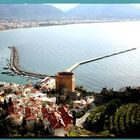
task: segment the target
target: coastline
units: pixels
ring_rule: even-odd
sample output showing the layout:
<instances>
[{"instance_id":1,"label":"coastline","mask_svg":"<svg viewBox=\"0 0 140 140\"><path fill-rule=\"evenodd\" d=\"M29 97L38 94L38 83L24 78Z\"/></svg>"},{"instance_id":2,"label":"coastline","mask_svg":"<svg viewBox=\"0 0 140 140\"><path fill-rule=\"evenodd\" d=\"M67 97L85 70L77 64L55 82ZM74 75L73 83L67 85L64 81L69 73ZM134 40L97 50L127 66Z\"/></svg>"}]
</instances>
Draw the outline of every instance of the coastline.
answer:
<instances>
[{"instance_id":1,"label":"coastline","mask_svg":"<svg viewBox=\"0 0 140 140\"><path fill-rule=\"evenodd\" d=\"M35 78L44 79L46 77L52 77L54 76L50 76L43 74L39 74L31 72L28 72L22 69L21 68L19 62L18 49L15 47L13 46L8 48L11 49L11 53L9 66L10 70L14 72L16 74L22 76L35 77Z\"/></svg>"},{"instance_id":2,"label":"coastline","mask_svg":"<svg viewBox=\"0 0 140 140\"><path fill-rule=\"evenodd\" d=\"M10 75L11 74L7 75L0 75L5 78L2 79L6 79L8 82L9 78L12 82L18 81L17 82L17 83L19 82L24 83L28 81L26 80L30 78L29 76L29 78L25 76L16 76L12 76L12 74L15 75L13 73ZM95 87L91 87L90 82L89 85L84 81L84 84L86 84L82 86L84 86L90 90L90 91L94 90L96 91L100 91L102 86L103 85L98 85L100 86L99 88L97 84L96 86L95 84ZM19 52L19 62L21 66L21 69L24 69L27 71L34 72L36 72L31 70L33 69L29 70L28 69L27 70L25 65L25 68L23 66L22 68L21 62L20 51L18 46L15 46L13 42L11 45L11 43L7 45L5 45L4 43L3 48L7 46L7 47L12 45L12 44L16 47L17 47L17 48ZM99 26L114 25L114 27L117 23L117 26L119 24L123 24L125 27L125 22L119 22L121 23L117 22L119 23L116 22L116 23L107 23L103 24L105 23L99 24L88 24L91 25L91 27L95 25ZM53 28L57 28L57 26L53 26L55 27L52 27L48 28L50 27L40 28L41 27L37 28L35 28L37 27L33 28L34 31L42 29L41 30L47 29L46 30L48 30L48 29L51 30ZM14 30L4 32L7 34L14 32L12 31L16 32L19 31L21 32L25 32L26 30L27 29L19 30L21 29L18 29ZM80 25L80 23L79 25L76 25L62 26L60 28L66 27L64 28L74 27L72 26L77 27ZM7 58L10 59L11 50L9 48ZM38 69L36 69L38 73L42 73L39 71L43 71L40 68ZM121 88L119 85L119 87L115 85L113 88L117 89ZM7 65L7 63L5 60L5 64L4 62L3 67ZM82 25L82 23L81 26L85 26L85 27L89 25L87 24ZM45 74L52 75L48 73L49 72L45 73L45 72L41 74ZM83 81L84 79L84 77L81 78L80 76L81 79L78 82L80 83L82 81L80 81L82 78ZM135 26L135 22L129 22L133 24L134 23ZM138 23L139 26L139 23L140 22L136 22L136 24ZM116 81L119 79L120 81L120 76ZM23 58L25 57L22 58L23 60L27 57ZM28 65L30 66L30 61ZM2 72L6 70L1 70ZM126 22L126 24L130 24L128 23ZM32 30L32 27L31 29L28 30ZM16 38L14 37L12 38L15 38L16 41ZM4 33L3 31L2 35ZM8 41L10 39L9 37ZM32 59L33 61L35 60L33 59ZM23 48L24 50L24 45ZM12 34L14 35L14 33ZM23 65L24 66L24 62ZM37 63L33 63L35 64ZM37 65L33 65L35 66ZM26 67L28 68L28 66ZM94 81L94 78L93 79ZM15 78L15 81L14 80ZM23 81L25 82L22 82ZM110 87L111 89L111 86Z\"/></svg>"},{"instance_id":3,"label":"coastline","mask_svg":"<svg viewBox=\"0 0 140 140\"><path fill-rule=\"evenodd\" d=\"M13 27L12 29L12 27L5 29L0 29L0 32L5 31L17 29L26 29L39 27L43 27L56 26L70 25L75 24L87 24L102 23L106 23L121 22L131 22L140 21L140 19L127 19L123 20L97 20L85 21L87 20L79 21L65 22L60 23L62 22L56 23L46 23L42 25L41 24L37 26L33 26L23 27L18 28L20 27Z\"/></svg>"}]
</instances>

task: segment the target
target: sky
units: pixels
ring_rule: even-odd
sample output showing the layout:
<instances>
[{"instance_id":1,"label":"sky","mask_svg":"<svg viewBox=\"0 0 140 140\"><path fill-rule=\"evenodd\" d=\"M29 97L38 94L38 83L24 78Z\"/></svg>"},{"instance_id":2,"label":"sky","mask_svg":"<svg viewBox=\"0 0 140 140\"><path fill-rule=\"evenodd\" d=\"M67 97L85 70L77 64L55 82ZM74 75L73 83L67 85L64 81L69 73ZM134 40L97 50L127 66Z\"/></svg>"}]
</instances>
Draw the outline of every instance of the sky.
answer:
<instances>
[{"instance_id":1,"label":"sky","mask_svg":"<svg viewBox=\"0 0 140 140\"><path fill-rule=\"evenodd\" d=\"M48 4L51 5L62 10L63 11L67 11L77 6L79 4Z\"/></svg>"},{"instance_id":2,"label":"sky","mask_svg":"<svg viewBox=\"0 0 140 140\"><path fill-rule=\"evenodd\" d=\"M77 6L79 4L48 4L51 5L63 11L67 11ZM140 7L140 4L130 4L135 6L137 7Z\"/></svg>"}]
</instances>

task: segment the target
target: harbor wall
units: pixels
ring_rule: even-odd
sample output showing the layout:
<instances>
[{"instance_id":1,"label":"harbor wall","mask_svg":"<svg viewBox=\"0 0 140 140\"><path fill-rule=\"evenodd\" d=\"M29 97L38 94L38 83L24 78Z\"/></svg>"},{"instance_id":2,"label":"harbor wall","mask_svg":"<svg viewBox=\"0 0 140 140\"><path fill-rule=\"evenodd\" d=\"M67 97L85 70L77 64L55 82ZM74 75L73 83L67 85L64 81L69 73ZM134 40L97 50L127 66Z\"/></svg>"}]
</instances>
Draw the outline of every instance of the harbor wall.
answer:
<instances>
[{"instance_id":1,"label":"harbor wall","mask_svg":"<svg viewBox=\"0 0 140 140\"><path fill-rule=\"evenodd\" d=\"M19 63L19 59L18 50L16 47L13 46L8 48L12 49L11 50L10 63L10 67L11 71L12 71L18 75L26 76L40 78L41 79L45 79L43 78L48 77L48 75L43 74L39 74L31 72L28 72L22 69L21 68ZM53 77L52 75L51 77Z\"/></svg>"}]
</instances>

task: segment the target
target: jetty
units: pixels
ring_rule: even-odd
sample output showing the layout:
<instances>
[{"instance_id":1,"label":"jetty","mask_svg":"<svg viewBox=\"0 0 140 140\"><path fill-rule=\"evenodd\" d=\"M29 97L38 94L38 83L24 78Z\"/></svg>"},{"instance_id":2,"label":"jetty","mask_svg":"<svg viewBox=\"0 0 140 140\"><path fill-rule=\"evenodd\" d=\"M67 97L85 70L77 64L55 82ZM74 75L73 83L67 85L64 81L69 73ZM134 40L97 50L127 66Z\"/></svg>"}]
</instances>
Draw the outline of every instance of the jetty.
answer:
<instances>
[{"instance_id":1,"label":"jetty","mask_svg":"<svg viewBox=\"0 0 140 140\"><path fill-rule=\"evenodd\" d=\"M28 72L22 69L21 68L19 64L19 62L18 49L15 47L13 46L8 48L11 49L10 64L9 63L10 70L14 72L16 74L21 76L32 77L36 78L43 79L46 77L47 77L49 76L44 74L39 74L31 72ZM50 76L48 77L53 77L54 76Z\"/></svg>"},{"instance_id":2,"label":"jetty","mask_svg":"<svg viewBox=\"0 0 140 140\"><path fill-rule=\"evenodd\" d=\"M129 50L122 51L115 53L107 55L100 57L90 59L82 61L80 61L76 63L66 70L64 71L68 72L71 72L79 66L84 64L88 63L99 60L109 57L110 57L124 53L134 50L136 50L136 48L131 48L133 49L127 49Z\"/></svg>"},{"instance_id":3,"label":"jetty","mask_svg":"<svg viewBox=\"0 0 140 140\"><path fill-rule=\"evenodd\" d=\"M22 69L21 68L19 64L19 62L18 49L15 47L13 46L8 48L11 49L11 54L10 58L9 69L15 73L17 75L23 76L26 77L31 77L36 78L43 79L47 77L51 77L53 78L56 76L49 76L45 74L40 74L32 72L28 72ZM124 53L134 50L136 50L136 48L131 48L133 49L130 49L122 51L107 55L100 57L90 59L82 61L77 62L69 68L64 71L66 72L71 72L75 69L81 65L95 61L100 60L105 58L110 57Z\"/></svg>"}]
</instances>

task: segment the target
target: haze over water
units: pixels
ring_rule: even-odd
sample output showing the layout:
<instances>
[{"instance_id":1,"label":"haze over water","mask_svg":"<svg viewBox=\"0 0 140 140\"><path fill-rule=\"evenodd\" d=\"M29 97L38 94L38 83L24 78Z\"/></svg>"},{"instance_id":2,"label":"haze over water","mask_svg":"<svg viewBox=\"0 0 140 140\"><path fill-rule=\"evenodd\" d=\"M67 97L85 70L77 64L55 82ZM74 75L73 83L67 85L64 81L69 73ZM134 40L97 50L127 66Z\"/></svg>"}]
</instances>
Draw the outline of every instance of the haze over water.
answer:
<instances>
[{"instance_id":1,"label":"haze over water","mask_svg":"<svg viewBox=\"0 0 140 140\"><path fill-rule=\"evenodd\" d=\"M42 27L23 29L19 29L4 31L0 32L0 71L4 71L1 67L6 66L7 62L6 63L5 58L9 59L10 51L7 47L13 45L19 49L20 60L20 64L22 68L28 71L46 74L53 75L58 72L65 70L78 61L80 61L98 57L112 53L129 49L133 48L137 48L136 50L94 62L89 63L81 66L74 70L77 85L81 85L89 90L100 91L104 87L113 88L117 90L122 87L129 86L140 86L140 38L139 40L140 32L140 22L111 22L109 23L78 24L70 25ZM13 82L23 83L27 83L27 79L17 76L12 77L5 75L0 74L0 81Z\"/></svg>"}]
</instances>

